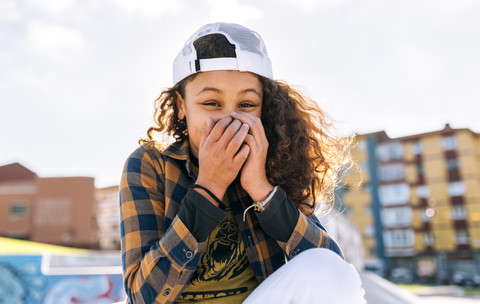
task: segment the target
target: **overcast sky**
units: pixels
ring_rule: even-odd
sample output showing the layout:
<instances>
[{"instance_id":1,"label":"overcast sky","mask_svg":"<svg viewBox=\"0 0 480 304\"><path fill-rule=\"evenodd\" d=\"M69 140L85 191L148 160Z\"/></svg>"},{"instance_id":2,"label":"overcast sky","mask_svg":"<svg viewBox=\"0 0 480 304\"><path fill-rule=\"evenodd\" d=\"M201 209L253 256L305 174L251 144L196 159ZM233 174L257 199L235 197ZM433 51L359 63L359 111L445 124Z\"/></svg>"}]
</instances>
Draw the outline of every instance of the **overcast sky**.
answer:
<instances>
[{"instance_id":1,"label":"overcast sky","mask_svg":"<svg viewBox=\"0 0 480 304\"><path fill-rule=\"evenodd\" d=\"M42 177L79 175L95 177L97 187L118 184L125 158L137 147L138 140L152 123L153 103L163 88L171 85L172 62L188 37L204 23L220 21L241 23L259 32L265 41L273 64L274 76L302 89L317 101L335 120L343 133L363 133L384 130L393 137L441 129L448 121L454 128L468 128L480 133L480 0L409 0L397 1L375 0L205 0L201 1L173 0L114 1L80 0L0 0L0 165L18 161Z\"/></svg>"}]
</instances>

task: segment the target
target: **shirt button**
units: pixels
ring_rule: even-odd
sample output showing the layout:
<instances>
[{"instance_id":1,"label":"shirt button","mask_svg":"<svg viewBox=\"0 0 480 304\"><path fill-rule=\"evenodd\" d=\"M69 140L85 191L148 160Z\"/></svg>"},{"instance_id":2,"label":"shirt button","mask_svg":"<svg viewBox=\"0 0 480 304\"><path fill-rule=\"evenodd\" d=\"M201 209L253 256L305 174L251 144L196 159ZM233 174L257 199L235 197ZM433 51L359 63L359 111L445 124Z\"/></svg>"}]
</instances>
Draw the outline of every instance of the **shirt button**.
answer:
<instances>
[{"instance_id":1,"label":"shirt button","mask_svg":"<svg viewBox=\"0 0 480 304\"><path fill-rule=\"evenodd\" d=\"M167 288L164 292L163 295L165 296L169 296L170 294L170 289Z\"/></svg>"},{"instance_id":2,"label":"shirt button","mask_svg":"<svg viewBox=\"0 0 480 304\"><path fill-rule=\"evenodd\" d=\"M185 254L185 255L187 259L191 259L193 256L193 252L191 251L187 251Z\"/></svg>"},{"instance_id":3,"label":"shirt button","mask_svg":"<svg viewBox=\"0 0 480 304\"><path fill-rule=\"evenodd\" d=\"M297 254L297 252L293 251L292 251L289 256L291 257L289 258L294 258Z\"/></svg>"}]
</instances>

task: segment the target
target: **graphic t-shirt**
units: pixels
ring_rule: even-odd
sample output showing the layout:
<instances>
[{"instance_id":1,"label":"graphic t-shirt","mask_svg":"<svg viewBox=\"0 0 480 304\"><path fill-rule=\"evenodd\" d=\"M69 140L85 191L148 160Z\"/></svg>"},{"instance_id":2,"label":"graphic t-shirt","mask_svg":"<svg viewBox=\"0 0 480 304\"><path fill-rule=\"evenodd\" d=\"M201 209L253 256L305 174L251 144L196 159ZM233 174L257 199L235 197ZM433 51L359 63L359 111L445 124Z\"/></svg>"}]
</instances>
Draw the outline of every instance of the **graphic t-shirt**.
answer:
<instances>
[{"instance_id":1,"label":"graphic t-shirt","mask_svg":"<svg viewBox=\"0 0 480 304\"><path fill-rule=\"evenodd\" d=\"M190 282L177 300L177 303L193 302L210 303L240 303L247 298L250 293L259 285L250 266L241 234L236 223L226 195L225 195L222 201L224 202L228 216L212 231L207 240L198 266L192 277ZM192 165L192 170L197 175L199 170Z\"/></svg>"}]
</instances>

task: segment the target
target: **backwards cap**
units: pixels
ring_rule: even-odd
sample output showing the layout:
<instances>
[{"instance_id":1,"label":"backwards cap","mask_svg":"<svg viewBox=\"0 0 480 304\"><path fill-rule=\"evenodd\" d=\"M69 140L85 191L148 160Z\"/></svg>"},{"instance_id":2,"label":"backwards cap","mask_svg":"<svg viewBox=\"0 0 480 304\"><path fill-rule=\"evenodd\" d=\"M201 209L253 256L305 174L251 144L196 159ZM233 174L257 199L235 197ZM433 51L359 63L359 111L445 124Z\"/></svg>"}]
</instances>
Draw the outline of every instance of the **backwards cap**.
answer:
<instances>
[{"instance_id":1,"label":"backwards cap","mask_svg":"<svg viewBox=\"0 0 480 304\"><path fill-rule=\"evenodd\" d=\"M175 84L187 77L198 72L222 70L236 70L244 72L251 72L268 78L273 79L273 75L271 63L264 43L259 34L245 27L238 24L228 23L211 23L203 26L187 40L182 50L177 56L173 64L173 80ZM196 50L193 44L198 38L211 34L222 34L229 42L235 46L236 58L220 58L198 59Z\"/></svg>"}]
</instances>

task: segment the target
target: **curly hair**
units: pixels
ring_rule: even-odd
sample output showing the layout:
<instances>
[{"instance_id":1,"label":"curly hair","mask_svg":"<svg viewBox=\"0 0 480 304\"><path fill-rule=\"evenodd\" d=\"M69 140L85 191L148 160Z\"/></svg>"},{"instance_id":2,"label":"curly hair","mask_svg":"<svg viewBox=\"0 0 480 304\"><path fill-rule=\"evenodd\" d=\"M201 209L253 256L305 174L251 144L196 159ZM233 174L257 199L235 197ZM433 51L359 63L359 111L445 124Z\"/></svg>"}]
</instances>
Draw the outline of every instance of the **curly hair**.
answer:
<instances>
[{"instance_id":1,"label":"curly hair","mask_svg":"<svg viewBox=\"0 0 480 304\"><path fill-rule=\"evenodd\" d=\"M317 209L317 202L328 203L333 202L334 191L338 184L340 171L351 163L348 148L352 139L347 137L338 137L333 134L334 127L332 122L313 100L305 97L286 83L258 76L263 88L263 101L261 119L269 145L267 156L266 169L267 177L272 184L280 186L304 214L309 215ZM156 100L154 118L156 125L149 128L147 132L148 137L140 140L140 144L153 140L153 132L171 135L177 141L183 141L188 139L188 132L185 119L179 120L177 103L178 95L184 97L186 84L195 78L195 73L173 86L164 90ZM205 58L213 53L209 39L217 40L226 38L220 34L219 37L207 37L205 43L209 48L206 55L201 52L201 44L196 46L199 58ZM220 55L214 54L218 57L233 57L231 52L223 48Z\"/></svg>"}]
</instances>

